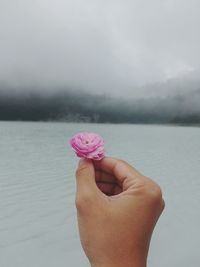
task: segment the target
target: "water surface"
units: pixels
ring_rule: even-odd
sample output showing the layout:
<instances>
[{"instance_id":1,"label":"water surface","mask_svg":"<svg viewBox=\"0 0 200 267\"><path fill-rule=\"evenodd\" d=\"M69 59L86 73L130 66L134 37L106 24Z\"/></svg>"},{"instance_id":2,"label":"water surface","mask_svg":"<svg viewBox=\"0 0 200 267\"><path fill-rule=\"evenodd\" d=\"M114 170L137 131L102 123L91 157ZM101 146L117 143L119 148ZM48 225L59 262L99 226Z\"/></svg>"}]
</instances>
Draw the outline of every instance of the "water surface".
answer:
<instances>
[{"instance_id":1,"label":"water surface","mask_svg":"<svg viewBox=\"0 0 200 267\"><path fill-rule=\"evenodd\" d=\"M151 177L162 186L166 205L166 209L155 230L151 245L148 267L167 267L172 266L179 267L198 266L200 262L199 248L200 240L199 232L200 218L199 208L200 196L200 128L190 127L131 125L89 124L26 122L0 122L0 267L55 267L78 266L85 267L90 266L82 251L79 240L76 219L76 213L74 205L75 181L74 176L77 160L71 151L68 142L69 138L78 131L95 131L102 135L106 141L106 148L109 155L126 160L146 175Z\"/></svg>"}]
</instances>

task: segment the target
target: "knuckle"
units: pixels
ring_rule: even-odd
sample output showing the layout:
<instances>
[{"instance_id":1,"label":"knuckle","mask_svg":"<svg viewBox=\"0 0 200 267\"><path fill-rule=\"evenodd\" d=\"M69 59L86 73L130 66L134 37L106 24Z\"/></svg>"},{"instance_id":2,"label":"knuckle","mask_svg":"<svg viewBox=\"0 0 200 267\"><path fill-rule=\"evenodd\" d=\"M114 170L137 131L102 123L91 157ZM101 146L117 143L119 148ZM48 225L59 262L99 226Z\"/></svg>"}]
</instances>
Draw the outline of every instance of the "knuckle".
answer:
<instances>
[{"instance_id":1,"label":"knuckle","mask_svg":"<svg viewBox=\"0 0 200 267\"><path fill-rule=\"evenodd\" d=\"M161 188L158 184L154 183L150 186L149 187L147 191L148 196L151 201L155 203L159 203L157 204L161 203L162 199L162 192Z\"/></svg>"},{"instance_id":2,"label":"knuckle","mask_svg":"<svg viewBox=\"0 0 200 267\"><path fill-rule=\"evenodd\" d=\"M82 206L82 202L80 198L81 197L76 196L75 203L77 210L80 210Z\"/></svg>"},{"instance_id":3,"label":"knuckle","mask_svg":"<svg viewBox=\"0 0 200 267\"><path fill-rule=\"evenodd\" d=\"M86 193L81 193L77 194L75 201L75 203L77 210L85 210L90 209L92 201L92 197L90 193L88 193L84 192Z\"/></svg>"},{"instance_id":4,"label":"knuckle","mask_svg":"<svg viewBox=\"0 0 200 267\"><path fill-rule=\"evenodd\" d=\"M165 203L164 199L162 199L161 210L162 211L163 211L165 207Z\"/></svg>"},{"instance_id":5,"label":"knuckle","mask_svg":"<svg viewBox=\"0 0 200 267\"><path fill-rule=\"evenodd\" d=\"M85 165L84 165L80 167L76 170L76 177L78 177L82 175L82 173L86 172L84 171L87 170L88 167Z\"/></svg>"},{"instance_id":6,"label":"knuckle","mask_svg":"<svg viewBox=\"0 0 200 267\"><path fill-rule=\"evenodd\" d=\"M127 162L121 159L118 161L122 164L127 164Z\"/></svg>"},{"instance_id":7,"label":"knuckle","mask_svg":"<svg viewBox=\"0 0 200 267\"><path fill-rule=\"evenodd\" d=\"M119 164L123 164L127 165L127 162L124 160L119 158L115 158L116 162L115 161L115 166L114 167L118 166Z\"/></svg>"},{"instance_id":8,"label":"knuckle","mask_svg":"<svg viewBox=\"0 0 200 267\"><path fill-rule=\"evenodd\" d=\"M116 170L121 168L122 167L126 166L127 168L128 164L126 161L125 161L121 159L118 159L118 160L114 166L113 171L117 171Z\"/></svg>"}]
</instances>

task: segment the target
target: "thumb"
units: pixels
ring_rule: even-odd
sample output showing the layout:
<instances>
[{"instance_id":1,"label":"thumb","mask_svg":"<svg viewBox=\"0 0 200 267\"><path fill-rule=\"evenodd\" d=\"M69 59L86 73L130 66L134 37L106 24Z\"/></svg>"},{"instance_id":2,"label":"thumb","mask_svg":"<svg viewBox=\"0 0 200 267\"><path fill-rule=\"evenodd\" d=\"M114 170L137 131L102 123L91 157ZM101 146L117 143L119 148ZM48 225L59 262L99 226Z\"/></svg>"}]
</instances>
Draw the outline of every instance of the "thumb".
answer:
<instances>
[{"instance_id":1,"label":"thumb","mask_svg":"<svg viewBox=\"0 0 200 267\"><path fill-rule=\"evenodd\" d=\"M81 159L79 162L78 169L77 167L76 174L77 190L77 194L85 195L91 195L91 193L93 193L95 194L98 190L95 179L95 171L94 166L92 160L86 159Z\"/></svg>"}]
</instances>

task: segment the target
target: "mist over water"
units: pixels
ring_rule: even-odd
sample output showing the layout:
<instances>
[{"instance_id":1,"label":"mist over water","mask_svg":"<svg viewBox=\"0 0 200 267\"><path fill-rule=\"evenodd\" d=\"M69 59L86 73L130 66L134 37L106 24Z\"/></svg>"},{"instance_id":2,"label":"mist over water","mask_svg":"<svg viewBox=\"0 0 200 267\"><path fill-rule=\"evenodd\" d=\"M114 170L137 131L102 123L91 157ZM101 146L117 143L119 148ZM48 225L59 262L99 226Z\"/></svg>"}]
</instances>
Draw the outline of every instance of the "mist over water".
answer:
<instances>
[{"instance_id":1,"label":"mist over water","mask_svg":"<svg viewBox=\"0 0 200 267\"><path fill-rule=\"evenodd\" d=\"M192 123L198 124L200 120L200 61L198 56L200 43L199 30L200 17L198 12L200 5L196 0L191 1L169 0L164 2L139 0L109 1L84 1L78 0L70 1L54 0L50 1L44 0L37 1L23 0L16 1L11 7L10 1L1 0L0 5L0 34L1 38L0 53L0 120L17 120L36 121L51 120L129 123Z\"/></svg>"},{"instance_id":2,"label":"mist over water","mask_svg":"<svg viewBox=\"0 0 200 267\"><path fill-rule=\"evenodd\" d=\"M200 260L199 253L199 245L200 239L198 233L200 223L199 206L200 199L199 195L200 185L199 175L200 171L200 129L192 127L129 125L65 123L39 122L0 122L0 171L0 267L7 267L19 266L24 267L54 267L77 266L90 267L82 251L79 240L74 202L75 186L74 172L78 161L68 144L69 139L78 131L94 131L102 135L106 142L106 149L108 155L126 160L144 174L152 178L161 185L166 203L166 208L157 225L153 236L148 263L148 267L166 267L173 266L180 267L197 266Z\"/></svg>"},{"instance_id":3,"label":"mist over water","mask_svg":"<svg viewBox=\"0 0 200 267\"><path fill-rule=\"evenodd\" d=\"M19 121L73 121L77 122L124 123L161 123L165 124L176 123L188 124L188 125L200 123L200 107L199 103L200 99L200 89L197 89L186 93L162 97L139 98L139 99L123 97L125 98L116 97L109 95L103 95L93 94L76 90L59 90L56 92L45 94L38 92L13 93L4 90L0 91L0 120Z\"/></svg>"}]
</instances>

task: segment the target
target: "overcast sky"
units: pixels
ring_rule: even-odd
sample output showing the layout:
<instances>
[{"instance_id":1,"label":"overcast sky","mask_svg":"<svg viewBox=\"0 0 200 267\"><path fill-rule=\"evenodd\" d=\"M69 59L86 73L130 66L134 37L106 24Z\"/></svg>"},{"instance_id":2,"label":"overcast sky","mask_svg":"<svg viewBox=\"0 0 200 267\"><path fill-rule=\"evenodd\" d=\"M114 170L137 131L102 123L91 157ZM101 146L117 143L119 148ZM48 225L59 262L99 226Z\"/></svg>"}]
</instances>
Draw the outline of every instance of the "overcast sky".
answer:
<instances>
[{"instance_id":1,"label":"overcast sky","mask_svg":"<svg viewBox=\"0 0 200 267\"><path fill-rule=\"evenodd\" d=\"M200 67L200 0L194 0L144 0L37 0L0 0L0 84L6 84L12 87L41 87L45 90L62 87L80 88L100 93L108 91L113 92L117 95L124 94L131 91L133 96L139 96L145 93L135 87L176 77L181 77L193 72L199 71Z\"/></svg>"}]
</instances>

